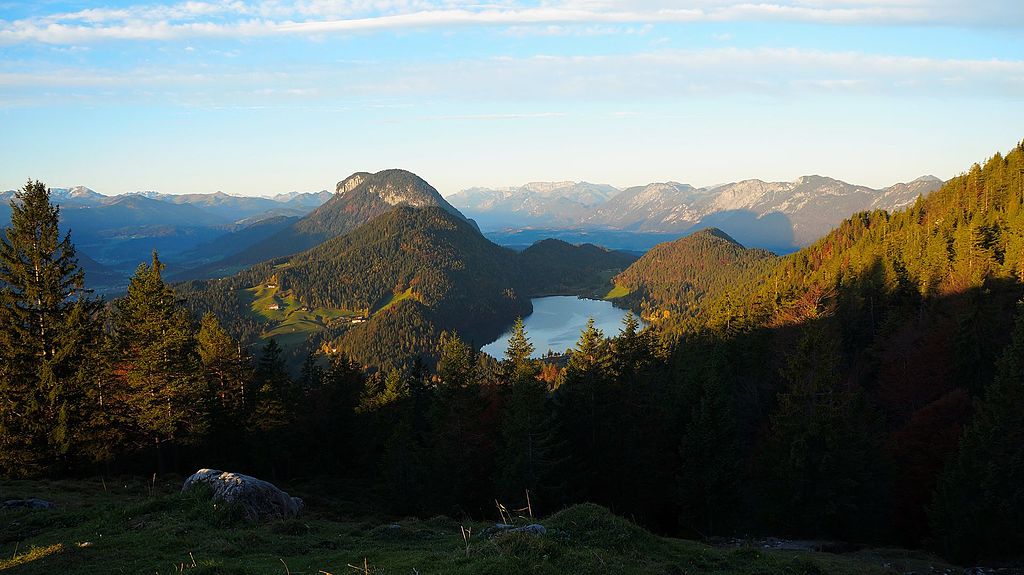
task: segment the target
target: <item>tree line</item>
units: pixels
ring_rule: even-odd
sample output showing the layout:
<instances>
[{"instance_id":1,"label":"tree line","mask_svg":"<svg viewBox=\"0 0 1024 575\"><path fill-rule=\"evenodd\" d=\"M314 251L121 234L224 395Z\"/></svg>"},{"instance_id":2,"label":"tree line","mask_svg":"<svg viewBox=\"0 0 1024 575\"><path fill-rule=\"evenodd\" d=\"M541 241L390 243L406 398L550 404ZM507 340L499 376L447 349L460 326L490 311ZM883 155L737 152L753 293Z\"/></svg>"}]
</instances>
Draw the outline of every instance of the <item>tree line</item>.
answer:
<instances>
[{"instance_id":1,"label":"tree line","mask_svg":"<svg viewBox=\"0 0 1024 575\"><path fill-rule=\"evenodd\" d=\"M939 194L898 214L859 214L813 247L783 259L772 271L709 302L700 320L646 331L629 315L620 333L607 337L590 323L567 358L536 360L523 325L518 321L501 362L483 356L453 332L438 333L432 355L386 369L366 370L343 353L308 357L297 376L289 373L273 339L256 350L244 346L210 314L195 320L162 277L159 259L140 265L124 298L108 304L86 294L69 237L57 235L58 209L50 204L44 185L32 181L18 195L0 253L2 332L0 386L0 472L7 476L37 476L102 469L187 471L194 462L279 478L325 475L341 477L394 514L487 514L496 501L548 511L579 501L594 501L661 531L696 537L752 533L930 546L955 559L1013 558L1023 549L1024 315L1014 306L1021 296L1018 219L1024 192L1019 183L1024 154L1020 148L948 184ZM945 270L886 246L922 246L947 233ZM892 230L921 238L915 245ZM987 173L984 187L969 183Z\"/></svg>"}]
</instances>

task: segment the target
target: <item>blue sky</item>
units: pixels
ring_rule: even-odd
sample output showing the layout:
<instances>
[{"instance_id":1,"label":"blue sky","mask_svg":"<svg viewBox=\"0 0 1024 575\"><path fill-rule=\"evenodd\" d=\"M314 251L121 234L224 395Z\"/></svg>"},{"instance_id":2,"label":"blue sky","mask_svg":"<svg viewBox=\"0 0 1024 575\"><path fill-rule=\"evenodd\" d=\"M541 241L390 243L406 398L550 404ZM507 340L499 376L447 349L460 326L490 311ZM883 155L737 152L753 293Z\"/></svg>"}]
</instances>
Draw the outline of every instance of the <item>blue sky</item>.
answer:
<instances>
[{"instance_id":1,"label":"blue sky","mask_svg":"<svg viewBox=\"0 0 1024 575\"><path fill-rule=\"evenodd\" d=\"M222 0L175 2L0 2L0 190L20 187L29 176L53 186L86 185L107 194L136 190L262 194L325 189L354 171L401 167L415 171L446 194L471 186L505 186L540 180L583 180L625 186L672 179L700 186L751 178L788 181L813 172L878 187L928 174L947 178L1024 138L1024 3L1017 0L775 0L769 1L482 0Z\"/></svg>"}]
</instances>

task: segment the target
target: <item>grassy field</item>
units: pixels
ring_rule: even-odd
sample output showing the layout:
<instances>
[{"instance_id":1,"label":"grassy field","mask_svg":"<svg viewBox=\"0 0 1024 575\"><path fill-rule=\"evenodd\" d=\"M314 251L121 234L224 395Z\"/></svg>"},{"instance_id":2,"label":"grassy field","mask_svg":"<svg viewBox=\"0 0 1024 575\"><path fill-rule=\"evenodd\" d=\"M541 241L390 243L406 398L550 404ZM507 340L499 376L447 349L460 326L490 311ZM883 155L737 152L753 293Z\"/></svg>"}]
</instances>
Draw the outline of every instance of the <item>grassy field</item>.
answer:
<instances>
[{"instance_id":1,"label":"grassy field","mask_svg":"<svg viewBox=\"0 0 1024 575\"><path fill-rule=\"evenodd\" d=\"M255 287L239 291L239 306L255 316L274 323L273 327L262 334L264 338L274 337L280 345L286 347L300 344L305 341L309 334L324 329L327 323L342 317L353 317L361 315L356 311L326 308L304 309L301 303L289 293L283 291L274 284L262 284ZM278 309L271 309L276 305Z\"/></svg>"},{"instance_id":2,"label":"grassy field","mask_svg":"<svg viewBox=\"0 0 1024 575\"><path fill-rule=\"evenodd\" d=\"M609 300L619 298L627 295L631 293L629 289L623 286L616 285L604 295L603 299Z\"/></svg>"},{"instance_id":3,"label":"grassy field","mask_svg":"<svg viewBox=\"0 0 1024 575\"><path fill-rule=\"evenodd\" d=\"M375 312L383 311L391 307L404 300L408 299L414 295L411 287L398 294L393 294L376 309Z\"/></svg>"},{"instance_id":4,"label":"grassy field","mask_svg":"<svg viewBox=\"0 0 1024 575\"><path fill-rule=\"evenodd\" d=\"M450 573L454 574L521 573L556 574L634 573L641 574L865 574L943 572L948 567L928 557L897 551L862 551L855 555L836 555L808 552L767 551L756 547L718 548L695 542L658 537L596 505L577 505L540 520L548 531L546 535L511 534L487 539L481 532L491 523L436 517L428 520L367 517L351 513L352 504L325 496L332 491L321 486L286 486L291 493L306 498L307 512L302 518L253 525L218 510L200 494L179 494L180 478L150 481L123 479L56 481L0 481L0 499L35 496L57 502L57 510L0 511L0 572L32 574L74 573L78 574L143 573L336 575L342 573L407 574Z\"/></svg>"}]
</instances>

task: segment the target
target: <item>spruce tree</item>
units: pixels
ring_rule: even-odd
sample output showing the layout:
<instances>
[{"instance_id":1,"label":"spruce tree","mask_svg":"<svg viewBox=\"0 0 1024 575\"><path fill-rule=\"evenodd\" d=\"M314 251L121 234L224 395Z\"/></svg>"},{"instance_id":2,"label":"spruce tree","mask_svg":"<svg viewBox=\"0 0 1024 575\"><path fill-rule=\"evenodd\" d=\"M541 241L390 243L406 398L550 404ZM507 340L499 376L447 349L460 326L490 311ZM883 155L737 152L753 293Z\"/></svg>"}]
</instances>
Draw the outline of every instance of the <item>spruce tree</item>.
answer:
<instances>
[{"instance_id":1,"label":"spruce tree","mask_svg":"<svg viewBox=\"0 0 1024 575\"><path fill-rule=\"evenodd\" d=\"M535 377L538 370L536 365L532 358L535 349L526 334L525 325L521 317L515 320L512 334L509 338L502 370L507 383L511 383L522 378Z\"/></svg>"},{"instance_id":2,"label":"spruce tree","mask_svg":"<svg viewBox=\"0 0 1024 575\"><path fill-rule=\"evenodd\" d=\"M173 289L165 283L162 277L163 265L154 251L152 264L141 263L130 281L126 296L115 303L113 322L116 359L115 371L122 384L126 398L127 414L132 426L130 437L136 448L156 447L161 472L165 464L165 444L191 443L203 435L207 428L207 399L201 375L201 364L196 349L195 335L189 314L180 304Z\"/></svg>"},{"instance_id":3,"label":"spruce tree","mask_svg":"<svg viewBox=\"0 0 1024 575\"><path fill-rule=\"evenodd\" d=\"M50 203L49 192L43 183L29 181L11 202L11 224L0 239L0 351L0 474L18 476L37 475L66 455L80 432L76 425L93 407L85 405L88 358L100 340L97 317L100 303L89 298L84 287L84 273L78 265L75 249L68 233L61 237L59 229L59 207Z\"/></svg>"},{"instance_id":4,"label":"spruce tree","mask_svg":"<svg viewBox=\"0 0 1024 575\"><path fill-rule=\"evenodd\" d=\"M602 331L596 328L594 320L591 316L581 333L580 337L570 356L565 376L565 384L578 384L586 386L599 386L606 382L611 375L611 366L612 358L608 343Z\"/></svg>"},{"instance_id":5,"label":"spruce tree","mask_svg":"<svg viewBox=\"0 0 1024 575\"><path fill-rule=\"evenodd\" d=\"M440 355L437 370L438 381L431 416L431 427L434 432L434 462L436 466L433 475L438 502L446 512L460 502L482 504L495 495L488 492L491 484L490 472L493 446L488 443L487 431L481 419L487 404L482 395L476 353L473 348L464 342L454 333L442 333L439 342Z\"/></svg>"},{"instance_id":6,"label":"spruce tree","mask_svg":"<svg viewBox=\"0 0 1024 575\"><path fill-rule=\"evenodd\" d=\"M612 341L613 361L612 369L617 379L624 382L632 381L642 373L649 370L656 363L656 349L653 339L647 331L643 330L638 319L632 312L627 312L622 321L623 326L618 336Z\"/></svg>"},{"instance_id":7,"label":"spruce tree","mask_svg":"<svg viewBox=\"0 0 1024 575\"><path fill-rule=\"evenodd\" d=\"M698 377L696 396L678 448L681 465L676 486L679 503L681 525L697 533L714 534L727 522L739 499L739 484L740 456L737 443L738 423L732 403L732 398L726 386L730 376L722 344L713 348L706 368Z\"/></svg>"},{"instance_id":8,"label":"spruce tree","mask_svg":"<svg viewBox=\"0 0 1024 575\"><path fill-rule=\"evenodd\" d=\"M1006 348L993 381L985 390L983 398L977 402L974 417L962 435L957 453L949 460L938 484L930 516L936 546L939 551L956 561L970 561L980 558L1019 559L1024 545L1024 443L1024 304L1019 304L1012 342Z\"/></svg>"},{"instance_id":9,"label":"spruce tree","mask_svg":"<svg viewBox=\"0 0 1024 575\"><path fill-rule=\"evenodd\" d=\"M587 500L608 503L607 494L613 487L612 473L616 458L611 451L620 449L621 437L615 437L615 422L609 417L611 412L619 407L612 393L612 356L607 340L591 318L583 330L570 358L561 384L554 395L559 427L565 442L563 446L567 451L563 455L568 464L568 483L582 486L578 494Z\"/></svg>"},{"instance_id":10,"label":"spruce tree","mask_svg":"<svg viewBox=\"0 0 1024 575\"><path fill-rule=\"evenodd\" d=\"M538 363L531 358L534 348L528 339L523 321L517 318L510 338L502 368L505 384L503 388L504 403L500 431L498 487L503 501L525 503L526 491L536 494L553 463L552 446L554 441L552 422L547 409L547 387L538 377L540 370Z\"/></svg>"},{"instance_id":11,"label":"spruce tree","mask_svg":"<svg viewBox=\"0 0 1024 575\"><path fill-rule=\"evenodd\" d=\"M220 324L215 315L208 313L203 316L196 338L199 356L203 366L209 393L215 400L215 405L211 409L214 421L210 423L224 427L229 426L233 428L244 422L247 404L247 392L252 393L247 387L252 375L248 359L243 355L241 345L232 338Z\"/></svg>"},{"instance_id":12,"label":"spruce tree","mask_svg":"<svg viewBox=\"0 0 1024 575\"><path fill-rule=\"evenodd\" d=\"M790 354L783 374L789 385L779 396L770 418L767 440L761 452L765 510L772 528L791 535L809 534L851 538L876 537L885 519L887 478L884 462L880 419L871 408L859 390L842 381L838 334L820 319L804 328L797 346Z\"/></svg>"},{"instance_id":13,"label":"spruce tree","mask_svg":"<svg viewBox=\"0 0 1024 575\"><path fill-rule=\"evenodd\" d=\"M283 356L283 350L272 337L262 348L255 372L256 382L256 395L249 426L258 431L269 431L285 427L295 417L301 392L289 376Z\"/></svg>"},{"instance_id":14,"label":"spruce tree","mask_svg":"<svg viewBox=\"0 0 1024 575\"><path fill-rule=\"evenodd\" d=\"M306 389L307 407L303 413L304 426L309 430L316 449L311 458L318 461L321 469L338 469L358 466L353 457L354 448L358 443L354 436L360 431L355 420L355 411L359 404L361 394L366 388L366 377L358 364L343 352L330 355L328 368L323 372L318 388Z\"/></svg>"}]
</instances>

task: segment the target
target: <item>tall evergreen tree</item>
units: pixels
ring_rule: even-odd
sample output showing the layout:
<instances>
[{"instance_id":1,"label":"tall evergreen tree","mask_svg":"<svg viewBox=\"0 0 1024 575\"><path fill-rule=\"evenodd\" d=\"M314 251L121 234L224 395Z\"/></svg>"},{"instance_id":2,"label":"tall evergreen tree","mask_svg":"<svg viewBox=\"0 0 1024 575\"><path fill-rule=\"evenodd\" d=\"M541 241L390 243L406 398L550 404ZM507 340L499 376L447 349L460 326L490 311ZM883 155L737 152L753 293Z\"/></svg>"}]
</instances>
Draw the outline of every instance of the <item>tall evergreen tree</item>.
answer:
<instances>
[{"instance_id":1,"label":"tall evergreen tree","mask_svg":"<svg viewBox=\"0 0 1024 575\"><path fill-rule=\"evenodd\" d=\"M930 514L936 545L941 552L957 561L970 561L979 558L1020 559L1024 544L1024 448L1024 302L1018 308L1013 338L999 363L996 377L986 389L983 398L977 402L974 417L961 438L958 451L949 461L939 481Z\"/></svg>"},{"instance_id":2,"label":"tall evergreen tree","mask_svg":"<svg viewBox=\"0 0 1024 575\"><path fill-rule=\"evenodd\" d=\"M771 528L792 534L819 534L847 538L877 537L883 524L887 481L882 456L881 422L859 392L842 381L837 335L821 318L804 329L797 347L790 354L783 373L789 386L780 394L770 420L767 441L761 453L765 488L763 509L768 512Z\"/></svg>"},{"instance_id":3,"label":"tall evergreen tree","mask_svg":"<svg viewBox=\"0 0 1024 575\"><path fill-rule=\"evenodd\" d=\"M76 420L85 415L86 358L99 340L97 316L100 303L87 297L84 287L84 273L78 265L75 249L68 232L61 238L59 228L59 208L50 202L49 192L43 183L29 181L11 202L11 224L0 239L0 341L0 474L20 476L38 474L66 454L76 438Z\"/></svg>"},{"instance_id":4,"label":"tall evergreen tree","mask_svg":"<svg viewBox=\"0 0 1024 575\"><path fill-rule=\"evenodd\" d=\"M563 445L570 475L567 482L582 487L575 496L608 504L606 496L613 488L614 479L609 473L617 458L612 451L618 449L621 438L613 437L615 424L608 415L618 406L612 391L613 380L611 351L602 331L596 328L594 320L590 318L571 354L562 382L554 395L559 428L565 441Z\"/></svg>"},{"instance_id":5,"label":"tall evergreen tree","mask_svg":"<svg viewBox=\"0 0 1024 575\"><path fill-rule=\"evenodd\" d=\"M243 355L241 345L226 332L212 313L208 313L203 316L196 338L199 356L203 366L209 391L216 403L211 409L214 415L212 423L235 427L244 422L247 406L247 394L253 391L247 388L252 376L248 358Z\"/></svg>"},{"instance_id":6,"label":"tall evergreen tree","mask_svg":"<svg viewBox=\"0 0 1024 575\"><path fill-rule=\"evenodd\" d=\"M283 350L273 337L262 347L255 371L256 395L250 421L251 428L262 431L269 431L286 427L297 415L297 409L301 396L301 391L289 375L283 355Z\"/></svg>"},{"instance_id":7,"label":"tall evergreen tree","mask_svg":"<svg viewBox=\"0 0 1024 575\"><path fill-rule=\"evenodd\" d=\"M727 384L730 380L722 345L718 345L711 352L707 367L700 374L694 401L679 444L679 453L681 464L677 485L681 525L697 533L708 534L715 533L728 521L739 499L739 455L737 447L738 424Z\"/></svg>"},{"instance_id":8,"label":"tall evergreen tree","mask_svg":"<svg viewBox=\"0 0 1024 575\"><path fill-rule=\"evenodd\" d=\"M507 384L522 378L535 378L538 371L537 364L531 359L535 349L527 336L523 319L519 317L514 322L512 334L509 338L502 369Z\"/></svg>"},{"instance_id":9,"label":"tall evergreen tree","mask_svg":"<svg viewBox=\"0 0 1024 575\"><path fill-rule=\"evenodd\" d=\"M489 440L482 417L487 406L482 390L475 350L453 333L442 333L439 343L440 352L437 369L437 386L432 405L431 424L433 435L435 492L439 495L439 503L445 512L462 503L479 507L495 495L490 493L493 447Z\"/></svg>"},{"instance_id":10,"label":"tall evergreen tree","mask_svg":"<svg viewBox=\"0 0 1024 575\"><path fill-rule=\"evenodd\" d=\"M536 495L553 464L553 423L547 408L547 386L538 378L540 371L538 363L531 358L535 348L528 338L522 319L517 319L513 327L513 332L509 339L502 368L504 378L503 395L504 399L500 431L498 488L504 502L519 501L522 505L527 491Z\"/></svg>"},{"instance_id":11,"label":"tall evergreen tree","mask_svg":"<svg viewBox=\"0 0 1024 575\"><path fill-rule=\"evenodd\" d=\"M208 403L201 375L201 364L196 349L195 334L189 314L180 304L173 289L165 283L162 277L163 265L154 251L152 264L141 263L130 281L126 296L116 302L112 320L114 332L115 372L122 385L126 400L126 410L131 426L130 437L136 448L156 447L161 471L165 464L163 446L168 443L188 443L200 438L207 428Z\"/></svg>"}]
</instances>

